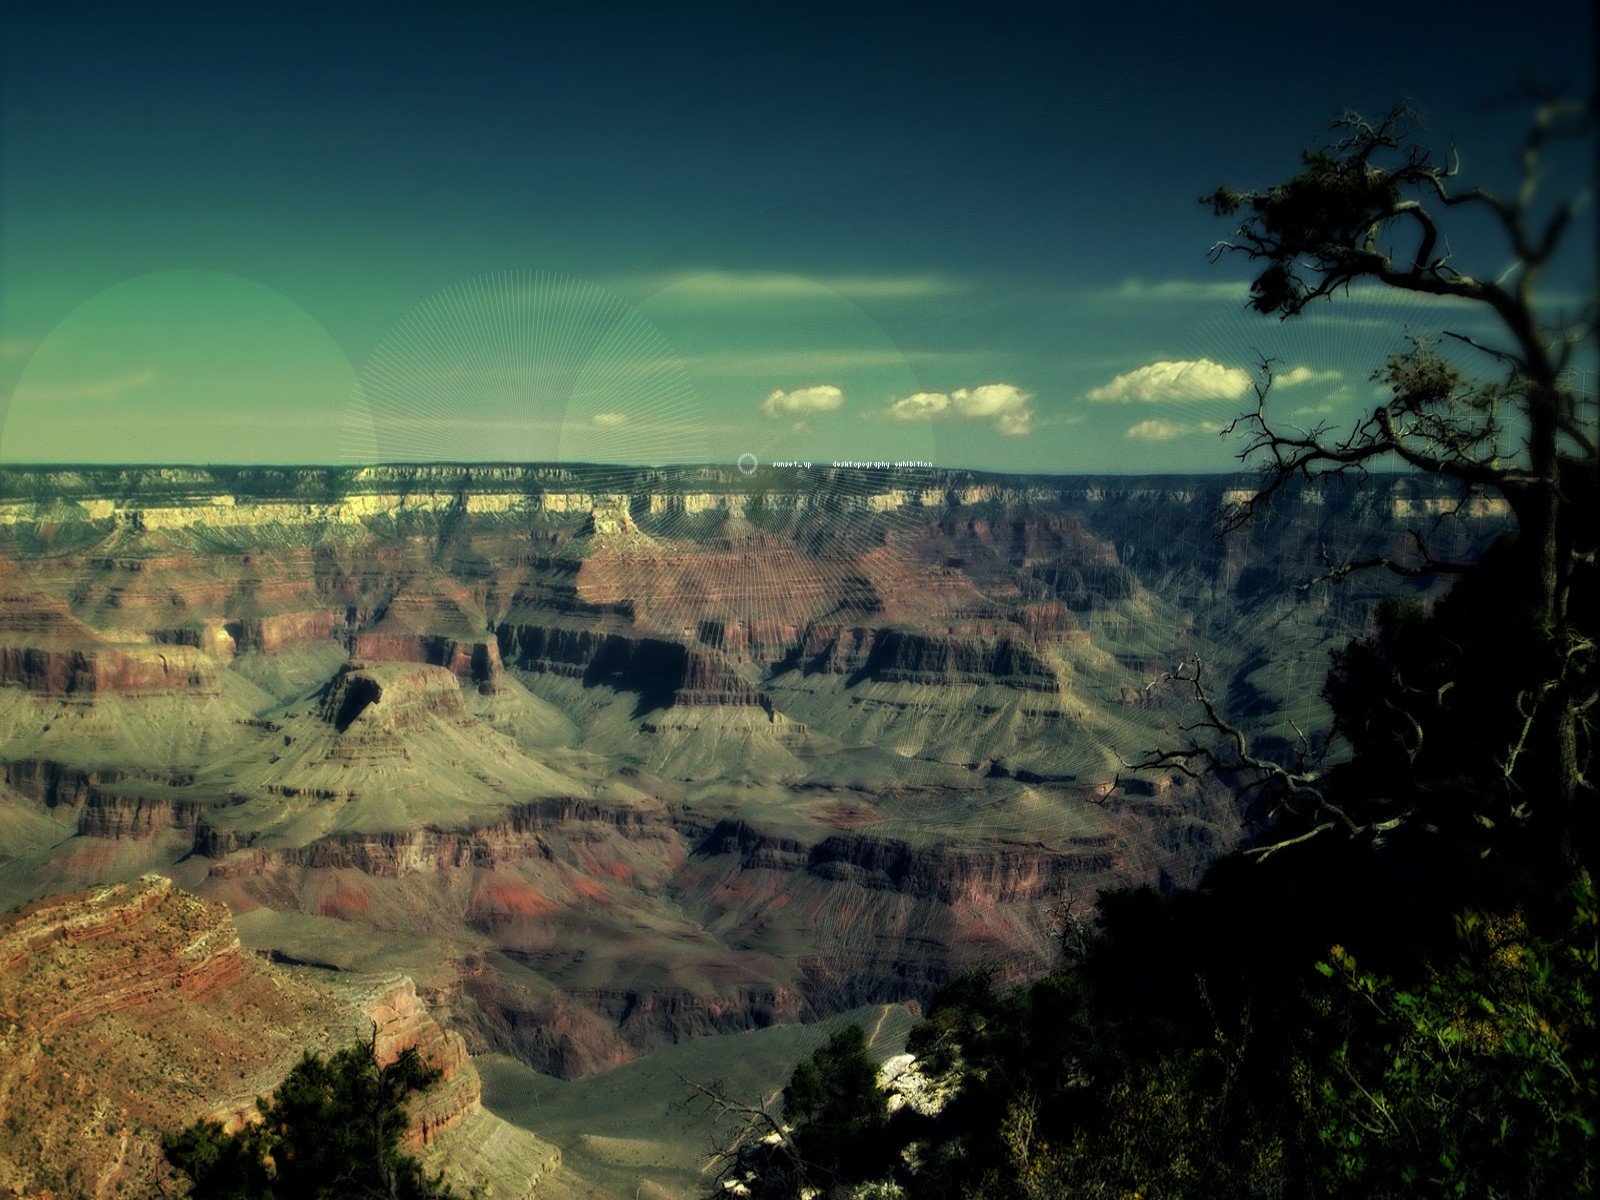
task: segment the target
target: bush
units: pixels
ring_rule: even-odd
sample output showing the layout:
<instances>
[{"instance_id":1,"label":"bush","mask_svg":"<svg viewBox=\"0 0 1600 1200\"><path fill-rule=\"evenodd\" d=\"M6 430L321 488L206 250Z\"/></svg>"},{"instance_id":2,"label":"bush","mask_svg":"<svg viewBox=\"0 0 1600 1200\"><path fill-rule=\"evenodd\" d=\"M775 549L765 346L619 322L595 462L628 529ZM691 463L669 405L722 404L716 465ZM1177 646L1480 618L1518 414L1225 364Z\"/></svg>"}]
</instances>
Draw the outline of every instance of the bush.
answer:
<instances>
[{"instance_id":1,"label":"bush","mask_svg":"<svg viewBox=\"0 0 1600 1200\"><path fill-rule=\"evenodd\" d=\"M384 1067L377 1063L373 1046L359 1043L324 1057L307 1053L268 1099L256 1099L259 1121L231 1134L215 1121L199 1121L162 1139L168 1160L192 1179L194 1200L349 1200L356 1197L387 1197L396 1200L452 1200L457 1194L401 1149L408 1097L431 1087L441 1075L412 1048Z\"/></svg>"},{"instance_id":2,"label":"bush","mask_svg":"<svg viewBox=\"0 0 1600 1200\"><path fill-rule=\"evenodd\" d=\"M1409 989L1365 970L1339 946L1318 969L1336 985L1321 1009L1343 1032L1314 1098L1324 1178L1333 1192L1352 1192L1373 1198L1469 1196L1493 1200L1516 1197L1574 1197L1594 1194L1597 1108L1595 982L1597 973L1595 895L1589 888L1571 906L1569 927L1551 939L1533 934L1520 911L1498 916L1468 913L1459 920L1459 958Z\"/></svg>"},{"instance_id":3,"label":"bush","mask_svg":"<svg viewBox=\"0 0 1600 1200\"><path fill-rule=\"evenodd\" d=\"M783 1093L783 1112L799 1156L807 1163L827 1163L832 1172L848 1180L864 1180L881 1161L881 1138L887 1115L885 1098L877 1086L877 1067L868 1053L866 1035L859 1025L851 1025L832 1035L828 1042L797 1067Z\"/></svg>"}]
</instances>

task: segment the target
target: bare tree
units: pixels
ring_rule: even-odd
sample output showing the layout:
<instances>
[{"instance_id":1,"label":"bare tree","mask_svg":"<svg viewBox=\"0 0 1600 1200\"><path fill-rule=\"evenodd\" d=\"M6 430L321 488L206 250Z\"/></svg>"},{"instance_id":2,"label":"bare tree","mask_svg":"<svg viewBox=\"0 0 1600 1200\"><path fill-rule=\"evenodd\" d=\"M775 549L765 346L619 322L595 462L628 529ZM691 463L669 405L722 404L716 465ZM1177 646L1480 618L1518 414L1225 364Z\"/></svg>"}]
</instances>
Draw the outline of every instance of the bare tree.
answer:
<instances>
[{"instance_id":1,"label":"bare tree","mask_svg":"<svg viewBox=\"0 0 1600 1200\"><path fill-rule=\"evenodd\" d=\"M1529 131L1520 148L1520 182L1511 197L1460 183L1460 160L1454 146L1441 161L1419 138L1416 113L1400 105L1375 122L1348 111L1332 123L1327 143L1305 152L1299 174L1261 192L1221 188L1201 199L1219 215L1241 218L1233 236L1213 247L1211 258L1240 254L1259 267L1250 292L1253 309L1288 320L1357 286L1446 299L1492 317L1495 335L1442 331L1482 361L1487 379L1472 379L1439 352L1444 342L1414 337L1375 374L1390 396L1344 431L1324 423L1306 431L1278 423L1271 409L1272 363L1263 360L1253 409L1235 419L1226 431L1245 440L1240 458L1262 472L1252 496L1222 515L1224 532L1245 526L1294 481L1365 475L1376 467L1403 467L1458 481L1464 498L1480 493L1502 498L1517 524L1512 563L1522 605L1537 621L1549 669L1516 699L1524 725L1509 738L1504 766L1514 786L1538 746L1538 801L1559 830L1568 864L1583 871L1580 808L1594 804L1593 743L1596 637L1591 584L1595 568L1597 481L1596 393L1579 383L1578 367L1592 364L1600 305L1591 299L1575 313L1546 317L1539 302L1539 282L1580 224L1589 195L1550 201L1541 195L1555 143L1593 138L1598 104L1539 97ZM1195 666L1174 676L1194 691L1205 713L1182 750L1153 752L1136 766L1235 771L1329 817L1318 829L1345 823L1314 772L1284 768L1250 753L1247 742L1218 712ZM1452 227L1471 212L1484 216L1510 247L1511 267L1498 272L1468 270L1451 239ZM1419 536L1413 563L1386 557L1337 565L1325 579L1376 566L1409 575L1470 570L1470 565L1435 561Z\"/></svg>"},{"instance_id":2,"label":"bare tree","mask_svg":"<svg viewBox=\"0 0 1600 1200\"><path fill-rule=\"evenodd\" d=\"M793 1139L792 1131L775 1112L781 1091L755 1104L738 1098L718 1080L704 1085L679 1074L678 1078L686 1091L685 1110L708 1125L711 1140L704 1172L711 1177L712 1193L767 1200L798 1196L814 1177L825 1177L826 1172L803 1157Z\"/></svg>"},{"instance_id":3,"label":"bare tree","mask_svg":"<svg viewBox=\"0 0 1600 1200\"><path fill-rule=\"evenodd\" d=\"M1362 281L1403 292L1460 300L1494 315L1506 340L1499 346L1453 330L1444 333L1501 367L1502 378L1489 384L1469 381L1423 340L1392 359L1380 374L1393 396L1339 438L1328 425L1290 433L1268 417L1269 373L1255 409L1232 423L1249 440L1240 457L1264 464L1258 494L1227 517L1236 527L1293 479L1366 470L1372 464L1397 462L1503 496L1512 508L1533 563L1539 610L1555 621L1563 608L1567 578L1560 541L1563 503L1592 493L1596 464L1596 394L1575 386L1572 368L1580 352L1593 350L1600 305L1590 299L1574 317L1543 321L1536 308L1537 286L1590 197L1585 193L1558 203L1540 222L1535 219L1546 145L1554 138L1592 137L1596 106L1588 103L1549 101L1539 106L1521 153L1522 181L1514 200L1504 200L1481 187L1458 188L1459 156L1440 164L1415 136L1415 116L1407 105L1393 109L1375 124L1348 111L1334 122L1332 143L1305 154L1305 169L1288 182L1258 193L1221 188L1205 199L1218 215L1246 214L1233 237L1212 247L1213 261L1232 252L1263 264L1251 288L1253 308L1288 319ZM1513 264L1493 279L1458 268L1439 213L1476 208L1491 214L1511 245ZM1520 419L1522 445L1510 445ZM1409 239L1410 253L1395 253Z\"/></svg>"}]
</instances>

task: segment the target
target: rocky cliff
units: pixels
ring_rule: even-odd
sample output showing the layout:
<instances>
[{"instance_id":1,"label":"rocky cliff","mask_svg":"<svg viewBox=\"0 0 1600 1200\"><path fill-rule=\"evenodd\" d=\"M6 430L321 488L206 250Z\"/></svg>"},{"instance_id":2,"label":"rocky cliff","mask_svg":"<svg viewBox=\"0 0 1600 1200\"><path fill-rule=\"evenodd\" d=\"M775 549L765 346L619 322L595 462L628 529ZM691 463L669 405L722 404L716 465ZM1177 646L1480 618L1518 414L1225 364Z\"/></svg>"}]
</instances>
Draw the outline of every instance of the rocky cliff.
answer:
<instances>
[{"instance_id":1,"label":"rocky cliff","mask_svg":"<svg viewBox=\"0 0 1600 1200\"><path fill-rule=\"evenodd\" d=\"M331 980L270 965L244 951L228 910L175 888L163 877L148 876L131 883L40 901L0 918L0 1187L12 1196L167 1196L180 1186L159 1150L158 1134L203 1116L235 1124L252 1118L254 1095L269 1092L301 1055L370 1037L382 1062L414 1046L445 1073L441 1084L412 1106L408 1143L450 1170L452 1131L469 1120L480 1125L479 1081L459 1036L440 1029L405 978ZM499 1183L515 1196L557 1161L553 1151L525 1135L508 1139ZM457 1179L463 1184L491 1181L494 1168Z\"/></svg>"}]
</instances>

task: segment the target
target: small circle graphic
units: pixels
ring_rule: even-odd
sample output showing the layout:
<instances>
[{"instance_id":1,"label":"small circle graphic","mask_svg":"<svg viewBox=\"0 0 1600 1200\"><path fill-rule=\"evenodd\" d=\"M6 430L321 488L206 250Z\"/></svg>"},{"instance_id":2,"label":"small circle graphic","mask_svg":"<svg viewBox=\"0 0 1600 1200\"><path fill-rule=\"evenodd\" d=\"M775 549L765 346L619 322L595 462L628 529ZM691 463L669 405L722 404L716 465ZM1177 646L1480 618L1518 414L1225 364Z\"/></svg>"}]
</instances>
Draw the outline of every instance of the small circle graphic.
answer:
<instances>
[{"instance_id":1,"label":"small circle graphic","mask_svg":"<svg viewBox=\"0 0 1600 1200\"><path fill-rule=\"evenodd\" d=\"M755 455L747 452L741 455L737 461L738 471L747 476L754 475L757 469L758 461Z\"/></svg>"}]
</instances>

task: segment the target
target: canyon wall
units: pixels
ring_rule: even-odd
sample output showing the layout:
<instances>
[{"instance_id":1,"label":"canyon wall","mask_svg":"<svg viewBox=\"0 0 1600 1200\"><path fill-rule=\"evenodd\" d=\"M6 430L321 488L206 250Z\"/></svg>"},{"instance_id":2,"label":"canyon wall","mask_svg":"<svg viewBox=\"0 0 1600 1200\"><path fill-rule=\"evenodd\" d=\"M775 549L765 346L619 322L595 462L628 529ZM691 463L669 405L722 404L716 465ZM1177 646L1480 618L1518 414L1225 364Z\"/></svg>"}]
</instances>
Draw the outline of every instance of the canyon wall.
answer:
<instances>
[{"instance_id":1,"label":"canyon wall","mask_svg":"<svg viewBox=\"0 0 1600 1200\"><path fill-rule=\"evenodd\" d=\"M0 468L0 817L29 834L0 865L0 902L164 872L240 914L248 951L355 974L414 975L421 999L475 1050L503 1050L554 1074L582 1075L697 1035L820 1017L866 1003L926 999L951 975L984 960L1017 978L1050 965L1060 909L1112 886L1186 884L1249 833L1251 818L1220 785L1122 770L1185 719L1184 697L1161 676L1191 654L1207 661L1221 701L1269 745L1316 721L1327 650L1363 630L1393 578L1361 577L1338 589L1314 577L1337 559L1409 553L1420 522L1438 559L1468 558L1505 526L1506 514L1481 500L1460 509L1437 480L1379 476L1364 487L1294 488L1246 531L1215 538L1216 512L1241 499L1241 479L996 476L965 472L738 471L720 467L608 468L494 464L300 468Z\"/></svg>"}]
</instances>

